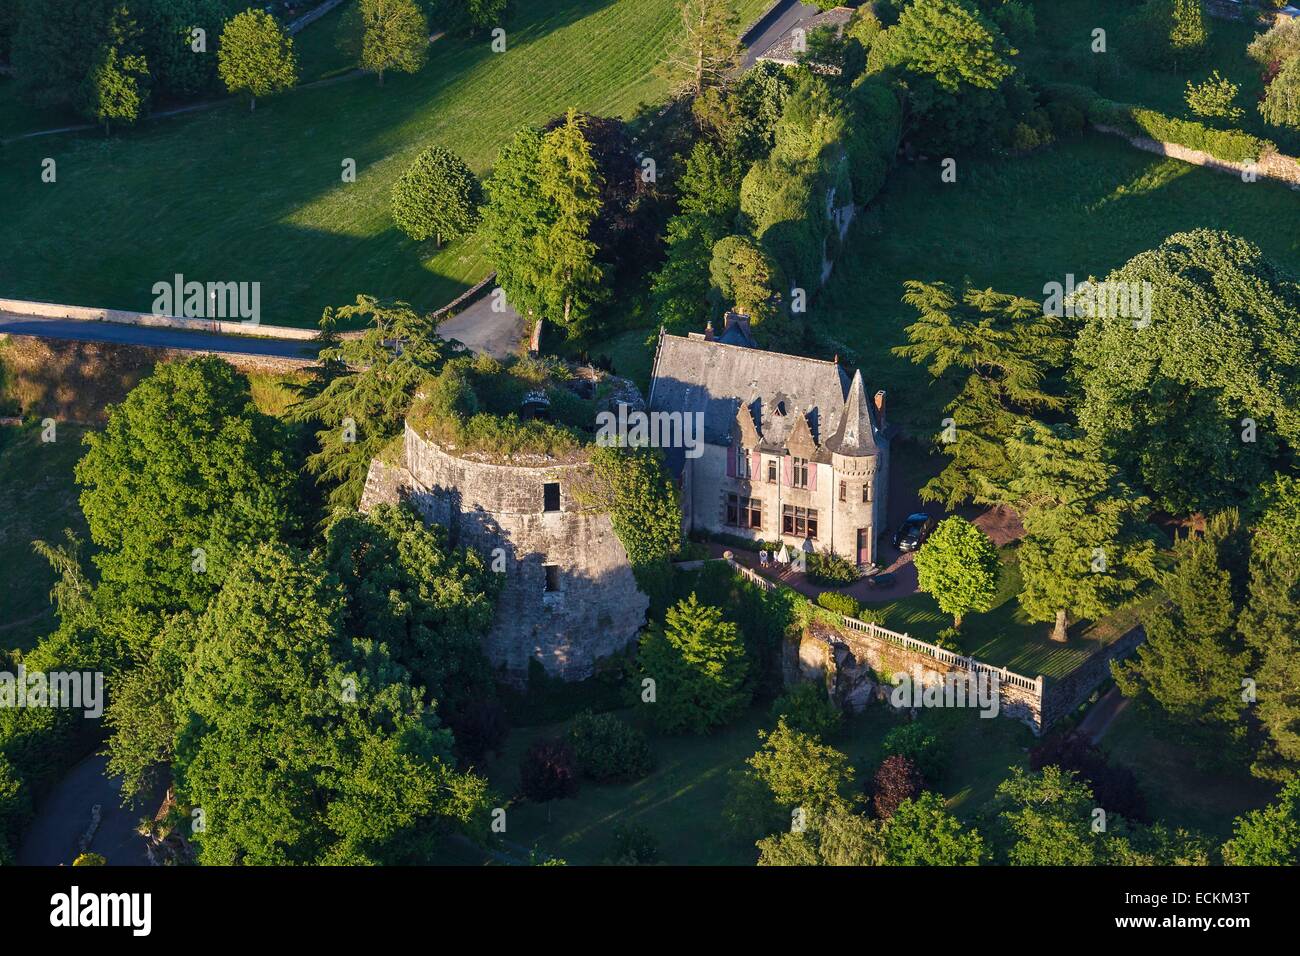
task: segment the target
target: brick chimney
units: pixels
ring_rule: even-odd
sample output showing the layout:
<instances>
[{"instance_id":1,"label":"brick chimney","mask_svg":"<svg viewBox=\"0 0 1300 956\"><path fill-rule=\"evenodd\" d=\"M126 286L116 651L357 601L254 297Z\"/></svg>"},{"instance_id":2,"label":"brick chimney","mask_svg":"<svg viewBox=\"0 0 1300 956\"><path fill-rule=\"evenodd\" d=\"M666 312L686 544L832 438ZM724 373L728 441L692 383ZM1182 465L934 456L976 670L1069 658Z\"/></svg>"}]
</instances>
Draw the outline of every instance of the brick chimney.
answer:
<instances>
[{"instance_id":1,"label":"brick chimney","mask_svg":"<svg viewBox=\"0 0 1300 956\"><path fill-rule=\"evenodd\" d=\"M874 405L878 422L878 428L884 429L886 422L886 392L883 390L878 390L874 396Z\"/></svg>"},{"instance_id":2,"label":"brick chimney","mask_svg":"<svg viewBox=\"0 0 1300 956\"><path fill-rule=\"evenodd\" d=\"M715 334L712 321L706 322L706 327L704 331L704 341L714 341L716 337Z\"/></svg>"}]
</instances>

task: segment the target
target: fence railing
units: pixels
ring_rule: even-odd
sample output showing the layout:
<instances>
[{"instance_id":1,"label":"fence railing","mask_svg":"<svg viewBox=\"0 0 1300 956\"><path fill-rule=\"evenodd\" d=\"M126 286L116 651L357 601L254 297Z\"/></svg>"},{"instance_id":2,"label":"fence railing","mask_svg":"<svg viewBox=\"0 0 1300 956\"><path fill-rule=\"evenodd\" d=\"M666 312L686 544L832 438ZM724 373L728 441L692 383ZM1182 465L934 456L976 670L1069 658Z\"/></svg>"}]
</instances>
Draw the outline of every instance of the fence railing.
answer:
<instances>
[{"instance_id":1,"label":"fence railing","mask_svg":"<svg viewBox=\"0 0 1300 956\"><path fill-rule=\"evenodd\" d=\"M1033 678L959 654L870 622L865 622L836 612L826 611L847 628L905 649L923 654L943 663L977 673L983 672L997 675L1000 682L1037 693L1041 699L1044 682L1042 675ZM784 586L763 576L732 558L726 558L731 567L764 590L771 590Z\"/></svg>"}]
</instances>

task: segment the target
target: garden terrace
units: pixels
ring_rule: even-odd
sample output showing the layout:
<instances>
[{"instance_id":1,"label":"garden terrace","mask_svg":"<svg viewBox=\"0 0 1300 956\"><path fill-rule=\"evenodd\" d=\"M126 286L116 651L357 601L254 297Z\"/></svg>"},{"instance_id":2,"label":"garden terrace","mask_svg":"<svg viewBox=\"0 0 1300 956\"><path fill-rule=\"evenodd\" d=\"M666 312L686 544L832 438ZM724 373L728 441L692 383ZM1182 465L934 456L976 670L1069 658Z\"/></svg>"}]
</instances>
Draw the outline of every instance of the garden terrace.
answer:
<instances>
[{"instance_id":1,"label":"garden terrace","mask_svg":"<svg viewBox=\"0 0 1300 956\"><path fill-rule=\"evenodd\" d=\"M574 366L557 360L524 358L500 362L485 355L473 360L455 359L419 394L408 415L408 423L421 437L438 445L451 455L485 462L542 465L583 461L595 439L596 416L603 410L616 410L619 403L640 406L641 397L632 384L589 367Z\"/></svg>"}]
</instances>

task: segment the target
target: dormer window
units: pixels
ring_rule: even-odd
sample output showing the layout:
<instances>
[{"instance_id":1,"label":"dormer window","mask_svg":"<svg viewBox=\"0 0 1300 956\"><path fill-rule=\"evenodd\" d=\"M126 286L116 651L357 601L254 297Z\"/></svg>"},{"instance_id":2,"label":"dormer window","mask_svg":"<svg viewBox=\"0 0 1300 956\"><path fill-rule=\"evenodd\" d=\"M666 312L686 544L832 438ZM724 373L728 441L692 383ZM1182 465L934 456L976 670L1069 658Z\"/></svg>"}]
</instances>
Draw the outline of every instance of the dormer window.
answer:
<instances>
[{"instance_id":1,"label":"dormer window","mask_svg":"<svg viewBox=\"0 0 1300 956\"><path fill-rule=\"evenodd\" d=\"M736 477L744 479L749 479L752 477L750 451L742 446L738 446L736 452Z\"/></svg>"},{"instance_id":2,"label":"dormer window","mask_svg":"<svg viewBox=\"0 0 1300 956\"><path fill-rule=\"evenodd\" d=\"M786 408L786 404L783 400L777 402L775 408L776 414L780 416L785 416L787 413Z\"/></svg>"}]
</instances>

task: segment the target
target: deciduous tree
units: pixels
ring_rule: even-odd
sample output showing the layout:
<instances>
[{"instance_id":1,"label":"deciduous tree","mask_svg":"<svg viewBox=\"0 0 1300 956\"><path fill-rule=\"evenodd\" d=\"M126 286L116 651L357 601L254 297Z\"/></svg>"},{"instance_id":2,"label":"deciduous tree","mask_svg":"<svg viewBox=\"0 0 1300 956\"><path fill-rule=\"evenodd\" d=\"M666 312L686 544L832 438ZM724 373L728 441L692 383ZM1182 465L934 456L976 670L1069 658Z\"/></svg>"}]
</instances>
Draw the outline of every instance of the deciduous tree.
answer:
<instances>
[{"instance_id":1,"label":"deciduous tree","mask_svg":"<svg viewBox=\"0 0 1300 956\"><path fill-rule=\"evenodd\" d=\"M984 532L960 516L952 516L941 522L917 554L915 560L919 587L934 597L941 610L953 615L954 627L960 628L965 614L971 611L986 611L990 609L996 596L1000 564L996 547Z\"/></svg>"},{"instance_id":2,"label":"deciduous tree","mask_svg":"<svg viewBox=\"0 0 1300 956\"><path fill-rule=\"evenodd\" d=\"M291 88L297 83L298 67L292 39L268 13L254 8L238 14L226 23L223 29L218 50L218 71L230 93L247 93L251 110L255 109L256 100Z\"/></svg>"},{"instance_id":3,"label":"deciduous tree","mask_svg":"<svg viewBox=\"0 0 1300 956\"><path fill-rule=\"evenodd\" d=\"M358 9L361 31L360 66L378 74L378 82L382 86L385 71L392 70L407 73L418 72L427 60L429 28L424 15L413 0L361 0Z\"/></svg>"},{"instance_id":4,"label":"deciduous tree","mask_svg":"<svg viewBox=\"0 0 1300 956\"><path fill-rule=\"evenodd\" d=\"M161 364L111 410L105 429L85 435L88 450L76 467L76 479L83 489L80 501L98 552L93 559L103 579L127 605L157 611L202 610L239 555L260 542L275 539L293 531L298 521L292 495L295 478L286 433L279 423L255 409L247 379L220 358L204 357Z\"/></svg>"},{"instance_id":5,"label":"deciduous tree","mask_svg":"<svg viewBox=\"0 0 1300 956\"><path fill-rule=\"evenodd\" d=\"M1169 236L1157 249L1136 256L1105 279L1110 288L1131 290L1151 304L1149 315L1109 308L1090 310L1074 346L1074 373L1083 391L1077 408L1081 425L1104 444L1119 466L1147 489L1158 506L1175 514L1209 513L1240 505L1269 478L1279 441L1300 445L1300 360L1289 344L1300 337L1300 285L1264 256L1254 244L1223 232L1197 230Z\"/></svg>"},{"instance_id":6,"label":"deciduous tree","mask_svg":"<svg viewBox=\"0 0 1300 956\"><path fill-rule=\"evenodd\" d=\"M476 177L460 157L441 146L432 146L423 150L394 184L391 196L392 214L400 229L415 241L424 241L433 236L440 247L444 238L455 239L468 235L477 224L480 204L480 188Z\"/></svg>"}]
</instances>

